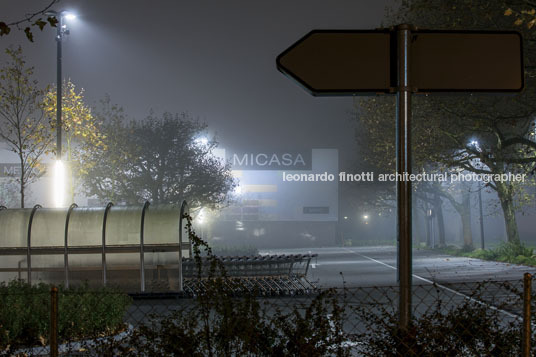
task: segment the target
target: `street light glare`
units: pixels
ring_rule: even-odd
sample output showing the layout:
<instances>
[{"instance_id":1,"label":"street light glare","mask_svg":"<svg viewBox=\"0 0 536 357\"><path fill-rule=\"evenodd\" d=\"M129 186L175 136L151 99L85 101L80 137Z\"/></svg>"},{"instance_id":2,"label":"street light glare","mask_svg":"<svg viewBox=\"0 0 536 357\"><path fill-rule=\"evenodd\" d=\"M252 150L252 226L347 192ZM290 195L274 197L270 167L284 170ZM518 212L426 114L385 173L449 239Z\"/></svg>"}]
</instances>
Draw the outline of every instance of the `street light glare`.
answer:
<instances>
[{"instance_id":1,"label":"street light glare","mask_svg":"<svg viewBox=\"0 0 536 357\"><path fill-rule=\"evenodd\" d=\"M63 162L60 160L56 160L54 168L53 186L54 202L54 206L58 208L64 207L65 194L65 168Z\"/></svg>"},{"instance_id":2,"label":"street light glare","mask_svg":"<svg viewBox=\"0 0 536 357\"><path fill-rule=\"evenodd\" d=\"M71 13L65 13L64 16L67 20L73 20L77 18L77 16L75 14Z\"/></svg>"},{"instance_id":3,"label":"street light glare","mask_svg":"<svg viewBox=\"0 0 536 357\"><path fill-rule=\"evenodd\" d=\"M241 195L242 193L242 187L239 185L237 185L234 189L235 196L236 195Z\"/></svg>"},{"instance_id":4,"label":"street light glare","mask_svg":"<svg viewBox=\"0 0 536 357\"><path fill-rule=\"evenodd\" d=\"M206 223L207 216L205 210L205 208L201 208L199 212L197 217L196 218L197 223L201 225L204 225L202 224Z\"/></svg>"},{"instance_id":5,"label":"street light glare","mask_svg":"<svg viewBox=\"0 0 536 357\"><path fill-rule=\"evenodd\" d=\"M195 143L199 145L203 145L203 146L207 145L209 141L207 137L201 136L203 137L199 137L195 139Z\"/></svg>"}]
</instances>

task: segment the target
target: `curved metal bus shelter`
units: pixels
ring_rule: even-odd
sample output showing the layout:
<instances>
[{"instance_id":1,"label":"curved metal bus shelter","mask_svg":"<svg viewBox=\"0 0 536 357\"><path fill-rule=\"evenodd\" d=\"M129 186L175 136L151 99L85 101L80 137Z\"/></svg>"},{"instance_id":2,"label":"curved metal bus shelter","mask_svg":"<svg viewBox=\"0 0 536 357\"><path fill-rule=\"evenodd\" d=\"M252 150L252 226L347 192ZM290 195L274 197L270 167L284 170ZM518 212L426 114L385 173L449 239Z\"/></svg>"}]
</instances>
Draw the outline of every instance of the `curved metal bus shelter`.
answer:
<instances>
[{"instance_id":1,"label":"curved metal bus shelter","mask_svg":"<svg viewBox=\"0 0 536 357\"><path fill-rule=\"evenodd\" d=\"M109 202L105 207L79 207L74 203L68 208L55 209L45 208L37 205L30 209L10 209L0 206L0 255L2 259L0 273L17 273L20 280L25 269L28 283L32 283L32 274L41 273L52 277L62 273L65 286L70 286L71 274L77 271L87 274L102 270L102 285L107 285L112 266L117 271L139 270L140 291L145 292L146 273L147 269L157 270L160 279L160 267L169 265L178 266L176 286L178 291L183 291L183 280L182 261L184 250L189 258L191 254L191 245L187 236L185 215L188 214L188 205L184 200L180 207L165 205L150 206L148 201L142 207L116 206ZM146 265L146 257L149 253L153 264ZM26 269L21 265L26 262Z\"/></svg>"}]
</instances>

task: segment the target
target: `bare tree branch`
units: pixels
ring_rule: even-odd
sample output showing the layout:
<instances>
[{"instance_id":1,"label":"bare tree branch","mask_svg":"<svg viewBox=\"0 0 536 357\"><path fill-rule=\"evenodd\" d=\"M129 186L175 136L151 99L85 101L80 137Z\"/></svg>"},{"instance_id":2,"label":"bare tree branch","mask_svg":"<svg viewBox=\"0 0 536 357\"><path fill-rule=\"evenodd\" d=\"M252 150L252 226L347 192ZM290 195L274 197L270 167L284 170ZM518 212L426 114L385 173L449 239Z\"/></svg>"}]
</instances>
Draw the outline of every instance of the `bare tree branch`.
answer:
<instances>
[{"instance_id":1,"label":"bare tree branch","mask_svg":"<svg viewBox=\"0 0 536 357\"><path fill-rule=\"evenodd\" d=\"M8 35L10 32L12 27L15 27L19 30L24 30L26 36L29 41L33 42L33 33L31 29L32 27L37 26L42 31L44 27L48 24L52 27L56 27L58 21L55 16L51 15L47 15L46 12L50 10L52 6L59 2L61 0L50 0L47 6L40 10L32 13L26 14L24 18L19 20L8 23L0 21L0 36ZM22 24L26 24L26 27L22 28ZM47 16L45 20L43 20L43 16Z\"/></svg>"}]
</instances>

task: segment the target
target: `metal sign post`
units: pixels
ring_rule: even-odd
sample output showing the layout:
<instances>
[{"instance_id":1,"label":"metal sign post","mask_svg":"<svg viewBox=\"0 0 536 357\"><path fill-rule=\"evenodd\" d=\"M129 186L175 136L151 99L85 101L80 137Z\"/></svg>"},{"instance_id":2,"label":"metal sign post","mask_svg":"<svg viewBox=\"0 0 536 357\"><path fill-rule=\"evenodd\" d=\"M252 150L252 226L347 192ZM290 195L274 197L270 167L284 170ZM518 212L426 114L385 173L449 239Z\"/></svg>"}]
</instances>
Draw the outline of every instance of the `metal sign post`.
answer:
<instances>
[{"instance_id":1,"label":"metal sign post","mask_svg":"<svg viewBox=\"0 0 536 357\"><path fill-rule=\"evenodd\" d=\"M397 28L398 80L396 126L396 138L397 172L405 176L411 173L411 102L412 90L410 86L410 65L411 27L407 25L399 25ZM399 323L401 328L406 328L411 320L411 297L412 275L412 217L411 180L397 180L397 223L398 257L399 305Z\"/></svg>"}]
</instances>

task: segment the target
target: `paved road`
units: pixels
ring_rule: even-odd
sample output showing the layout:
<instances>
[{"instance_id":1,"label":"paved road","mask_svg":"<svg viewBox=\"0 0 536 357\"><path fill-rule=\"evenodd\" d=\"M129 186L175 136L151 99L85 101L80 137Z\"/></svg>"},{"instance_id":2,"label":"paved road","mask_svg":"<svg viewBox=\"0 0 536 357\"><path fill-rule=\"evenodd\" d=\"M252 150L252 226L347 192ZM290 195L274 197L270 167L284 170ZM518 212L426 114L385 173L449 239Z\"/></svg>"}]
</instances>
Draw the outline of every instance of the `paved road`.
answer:
<instances>
[{"instance_id":1,"label":"paved road","mask_svg":"<svg viewBox=\"0 0 536 357\"><path fill-rule=\"evenodd\" d=\"M310 269L309 279L317 282L319 287L341 287L343 283L343 276L347 286L376 286L397 285L396 274L397 258L396 247L377 246L379 247L344 247L261 250L260 254L296 254L315 253L319 256L312 261L312 265ZM536 275L536 267L531 267L452 256L424 250L413 250L413 271L415 284L425 284L431 281L442 283L475 282L490 280L521 280L525 271Z\"/></svg>"}]
</instances>

